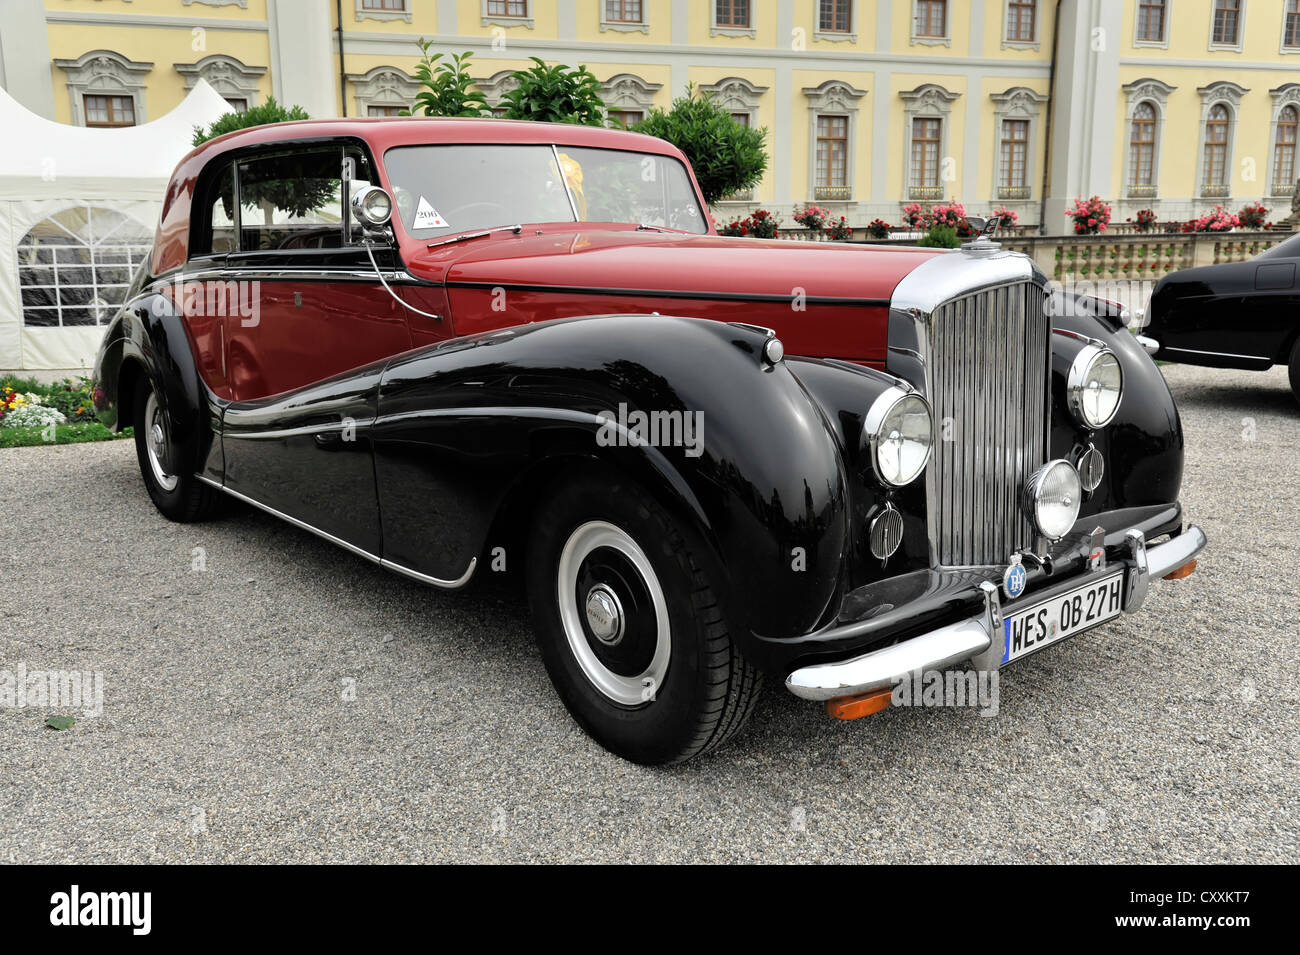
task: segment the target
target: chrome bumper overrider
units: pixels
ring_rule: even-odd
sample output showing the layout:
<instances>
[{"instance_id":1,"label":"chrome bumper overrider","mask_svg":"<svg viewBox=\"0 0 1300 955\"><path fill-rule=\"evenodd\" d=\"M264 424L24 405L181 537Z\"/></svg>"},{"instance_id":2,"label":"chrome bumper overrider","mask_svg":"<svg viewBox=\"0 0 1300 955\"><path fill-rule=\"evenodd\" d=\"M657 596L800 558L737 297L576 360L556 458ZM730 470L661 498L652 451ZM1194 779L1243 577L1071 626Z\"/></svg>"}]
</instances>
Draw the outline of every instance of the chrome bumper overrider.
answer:
<instances>
[{"instance_id":1,"label":"chrome bumper overrider","mask_svg":"<svg viewBox=\"0 0 1300 955\"><path fill-rule=\"evenodd\" d=\"M1001 660L1002 610L998 587L991 580L979 584L984 606L981 613L849 660L812 665L797 669L786 677L786 687L795 695L808 700L823 701L862 694L889 687L915 671L941 670L968 662L980 669L997 669ZM1125 534L1123 564L1125 568L1124 612L1133 613L1144 603L1152 578L1159 578L1189 563L1206 545L1206 535L1194 524L1172 540L1148 547L1141 531L1134 528ZM1082 582L1085 578L1082 574L1070 582Z\"/></svg>"}]
</instances>

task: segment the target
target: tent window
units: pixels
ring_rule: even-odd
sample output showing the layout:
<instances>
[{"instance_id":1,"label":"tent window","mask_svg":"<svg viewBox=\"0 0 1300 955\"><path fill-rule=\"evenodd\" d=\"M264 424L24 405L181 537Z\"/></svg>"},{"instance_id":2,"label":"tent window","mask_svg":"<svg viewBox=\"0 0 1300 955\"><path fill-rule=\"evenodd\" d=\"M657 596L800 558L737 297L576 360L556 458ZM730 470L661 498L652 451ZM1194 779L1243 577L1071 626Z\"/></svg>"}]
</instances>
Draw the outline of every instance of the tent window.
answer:
<instances>
[{"instance_id":1,"label":"tent window","mask_svg":"<svg viewBox=\"0 0 1300 955\"><path fill-rule=\"evenodd\" d=\"M83 205L62 210L34 226L17 244L17 257L24 325L31 327L91 326L105 323L123 301L136 269L146 260L151 248L151 238L144 226L117 211Z\"/></svg>"}]
</instances>

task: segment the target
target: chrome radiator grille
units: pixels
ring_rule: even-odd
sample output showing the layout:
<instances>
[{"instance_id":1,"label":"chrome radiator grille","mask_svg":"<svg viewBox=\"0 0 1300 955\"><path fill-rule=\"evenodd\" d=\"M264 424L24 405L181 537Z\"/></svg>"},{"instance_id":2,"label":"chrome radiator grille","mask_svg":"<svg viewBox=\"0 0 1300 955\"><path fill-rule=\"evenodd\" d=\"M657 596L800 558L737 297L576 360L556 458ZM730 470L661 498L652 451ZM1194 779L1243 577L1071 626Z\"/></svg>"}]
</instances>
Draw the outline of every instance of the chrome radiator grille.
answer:
<instances>
[{"instance_id":1,"label":"chrome radiator grille","mask_svg":"<svg viewBox=\"0 0 1300 955\"><path fill-rule=\"evenodd\" d=\"M929 317L926 378L936 426L935 456L927 473L931 546L938 563L947 567L1006 563L1011 553L1031 543L1032 528L1020 509L1019 494L1033 471L1045 462L1048 421L1051 322L1044 309L1045 291L1031 282L1019 282L959 297L936 307Z\"/></svg>"}]
</instances>

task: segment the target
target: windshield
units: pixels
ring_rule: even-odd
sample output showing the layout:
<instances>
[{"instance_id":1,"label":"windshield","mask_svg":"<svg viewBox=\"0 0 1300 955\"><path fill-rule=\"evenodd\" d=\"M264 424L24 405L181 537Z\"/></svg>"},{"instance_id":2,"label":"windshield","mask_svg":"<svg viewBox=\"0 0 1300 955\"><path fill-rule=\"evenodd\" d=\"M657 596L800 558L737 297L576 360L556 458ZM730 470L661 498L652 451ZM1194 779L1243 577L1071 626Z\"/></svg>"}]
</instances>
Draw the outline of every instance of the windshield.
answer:
<instances>
[{"instance_id":1,"label":"windshield","mask_svg":"<svg viewBox=\"0 0 1300 955\"><path fill-rule=\"evenodd\" d=\"M1300 232L1260 254L1260 257L1283 258L1300 257Z\"/></svg>"},{"instance_id":2,"label":"windshield","mask_svg":"<svg viewBox=\"0 0 1300 955\"><path fill-rule=\"evenodd\" d=\"M517 224L584 221L625 223L680 230L700 234L708 230L685 166L673 157L626 151L563 146L487 144L395 147L384 154L397 211L406 230L418 239L434 239L463 232Z\"/></svg>"}]
</instances>

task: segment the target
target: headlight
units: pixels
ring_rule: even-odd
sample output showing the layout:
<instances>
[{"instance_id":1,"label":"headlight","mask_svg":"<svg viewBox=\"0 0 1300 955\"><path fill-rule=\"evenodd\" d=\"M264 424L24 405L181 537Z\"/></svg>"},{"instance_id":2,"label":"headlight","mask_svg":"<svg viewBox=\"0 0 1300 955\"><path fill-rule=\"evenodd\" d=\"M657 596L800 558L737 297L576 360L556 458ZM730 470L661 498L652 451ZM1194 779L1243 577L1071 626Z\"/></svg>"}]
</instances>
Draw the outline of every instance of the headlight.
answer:
<instances>
[{"instance_id":1,"label":"headlight","mask_svg":"<svg viewBox=\"0 0 1300 955\"><path fill-rule=\"evenodd\" d=\"M1071 366L1067 381L1067 399L1072 412L1084 425L1092 429L1102 428L1112 420L1118 408L1122 393L1123 375L1119 359L1110 349L1099 345L1087 345L1079 352Z\"/></svg>"},{"instance_id":2,"label":"headlight","mask_svg":"<svg viewBox=\"0 0 1300 955\"><path fill-rule=\"evenodd\" d=\"M376 186L369 186L357 190L351 197L352 208L358 220L366 227L377 228L386 224L390 219L393 207L391 198L385 190Z\"/></svg>"},{"instance_id":3,"label":"headlight","mask_svg":"<svg viewBox=\"0 0 1300 955\"><path fill-rule=\"evenodd\" d=\"M1069 532L1077 520L1082 492L1078 473L1068 461L1058 459L1043 466L1032 475L1024 490L1023 506L1037 533L1052 541L1059 540Z\"/></svg>"},{"instance_id":4,"label":"headlight","mask_svg":"<svg viewBox=\"0 0 1300 955\"><path fill-rule=\"evenodd\" d=\"M933 430L929 405L921 396L893 387L884 392L871 406L865 420L864 431L869 443L872 462L877 477L886 485L903 486L915 480L923 470L931 454Z\"/></svg>"}]
</instances>

